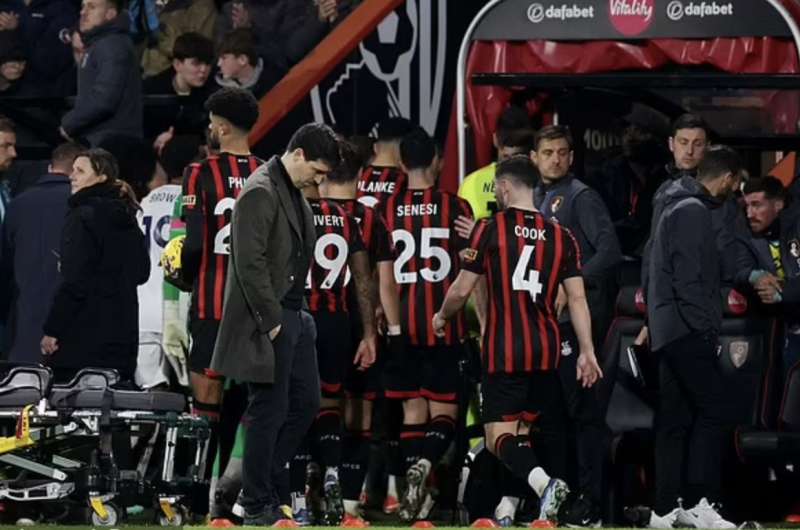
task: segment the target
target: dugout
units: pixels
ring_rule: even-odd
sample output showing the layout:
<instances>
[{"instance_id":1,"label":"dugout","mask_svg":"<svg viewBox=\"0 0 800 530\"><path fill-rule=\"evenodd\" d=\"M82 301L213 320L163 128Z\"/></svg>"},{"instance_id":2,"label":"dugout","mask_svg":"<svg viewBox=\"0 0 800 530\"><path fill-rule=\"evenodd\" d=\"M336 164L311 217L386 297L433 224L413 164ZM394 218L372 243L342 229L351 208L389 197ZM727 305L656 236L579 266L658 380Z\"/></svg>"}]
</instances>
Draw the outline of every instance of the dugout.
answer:
<instances>
[{"instance_id":1,"label":"dugout","mask_svg":"<svg viewBox=\"0 0 800 530\"><path fill-rule=\"evenodd\" d=\"M449 130L443 187L454 190L468 173L493 161L492 136L498 116L509 103L525 106L538 124L559 123L569 125L577 142L574 171L580 178L595 164L619 150L621 132L634 114L651 116L668 134L668 124L681 113L690 112L703 116L714 132L713 141L733 146L745 155L751 176L773 172L788 185L795 179L795 152L800 134L800 2L793 0L490 0L474 18L462 40L459 57L455 110ZM738 421L761 429L774 430L775 420L768 387L773 333L767 330L773 323L757 321L729 305L724 331L730 355L722 356L734 387L747 384L749 399L734 411ZM635 433L647 437L652 425L652 399L631 380L628 422L641 422ZM616 340L617 355L622 356L641 326L641 309L621 314L629 325L631 337ZM768 487L761 470L746 467L726 479L742 479L741 473L754 483ZM623 493L608 505L610 520L620 521ZM750 360L740 364L733 353L745 342L750 348ZM626 438L616 439L613 458L624 460ZM633 490L646 485L637 475ZM641 476L652 470L638 468Z\"/></svg>"},{"instance_id":2,"label":"dugout","mask_svg":"<svg viewBox=\"0 0 800 530\"><path fill-rule=\"evenodd\" d=\"M541 123L561 122L570 125L577 140L575 171L580 177L584 166L618 145L626 116L645 106L665 124L683 112L694 112L707 120L716 134L714 139L744 150L751 172L767 172L780 160L784 152L796 150L800 112L800 28L800 3L795 0L538 0L490 0L474 18L462 40L459 57L454 118L449 129L446 170L442 182L446 188L454 189L468 172L492 162L492 135L497 117L509 102L524 104Z\"/></svg>"}]
</instances>

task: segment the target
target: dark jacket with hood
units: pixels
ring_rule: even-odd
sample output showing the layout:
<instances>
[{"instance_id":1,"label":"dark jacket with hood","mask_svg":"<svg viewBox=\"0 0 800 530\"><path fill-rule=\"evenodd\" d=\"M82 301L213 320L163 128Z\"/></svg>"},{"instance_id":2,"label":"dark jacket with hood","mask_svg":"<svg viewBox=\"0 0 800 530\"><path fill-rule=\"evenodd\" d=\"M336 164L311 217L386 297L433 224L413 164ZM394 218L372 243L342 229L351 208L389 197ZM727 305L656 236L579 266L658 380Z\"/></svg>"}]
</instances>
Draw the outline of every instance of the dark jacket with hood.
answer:
<instances>
[{"instance_id":1,"label":"dark jacket with hood","mask_svg":"<svg viewBox=\"0 0 800 530\"><path fill-rule=\"evenodd\" d=\"M720 266L721 282L729 286L733 285L736 276L740 245L736 244L736 236L747 232L746 220L735 199L731 198L720 203L718 207L711 210L711 223L717 249L721 256ZM653 212L650 237L644 249L642 256L642 286L646 297L648 292L651 252L651 247L656 227L669 201L672 186L675 182L689 178L696 179L696 171L679 170L673 165L668 165L665 169L670 176L659 188L656 192L653 199Z\"/></svg>"},{"instance_id":2,"label":"dark jacket with hood","mask_svg":"<svg viewBox=\"0 0 800 530\"><path fill-rule=\"evenodd\" d=\"M696 332L719 332L722 316L722 309L720 293L720 255L715 244L708 244L716 238L712 224L712 209L720 207L721 202L710 195L704 186L692 177L684 177L674 182L665 192L663 212L653 231L647 299L651 349L656 352L669 343Z\"/></svg>"},{"instance_id":3,"label":"dark jacket with hood","mask_svg":"<svg viewBox=\"0 0 800 530\"><path fill-rule=\"evenodd\" d=\"M120 196L119 186L109 183L102 183L82 190L71 196L61 241L60 258L61 284L56 292L50 312L44 325L44 334L58 339L58 351L43 360L63 374L90 366L118 369L125 378L132 377L136 363L138 339L138 309L137 286L146 282L149 276L150 262L143 235L136 221L135 212Z\"/></svg>"},{"instance_id":4,"label":"dark jacket with hood","mask_svg":"<svg viewBox=\"0 0 800 530\"><path fill-rule=\"evenodd\" d=\"M86 52L78 72L78 93L74 108L63 117L61 125L71 138L85 138L95 147L105 135L120 134L142 137L142 96L141 77L133 44L129 34L130 21L127 12L122 12L115 20L86 32L83 36Z\"/></svg>"}]
</instances>

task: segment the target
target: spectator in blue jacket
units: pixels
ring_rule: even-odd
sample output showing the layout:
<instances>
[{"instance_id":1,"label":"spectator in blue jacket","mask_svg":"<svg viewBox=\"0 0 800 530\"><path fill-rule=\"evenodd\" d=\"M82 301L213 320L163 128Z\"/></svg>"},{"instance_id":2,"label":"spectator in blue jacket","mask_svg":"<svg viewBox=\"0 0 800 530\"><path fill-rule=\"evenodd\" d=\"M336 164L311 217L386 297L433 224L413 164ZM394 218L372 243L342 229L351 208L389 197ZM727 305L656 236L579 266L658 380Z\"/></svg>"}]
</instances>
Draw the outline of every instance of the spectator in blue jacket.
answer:
<instances>
[{"instance_id":1,"label":"spectator in blue jacket","mask_svg":"<svg viewBox=\"0 0 800 530\"><path fill-rule=\"evenodd\" d=\"M23 49L27 57L27 70L26 77L32 86L38 86L43 95L61 96L56 81L63 73L71 68L72 59L70 47L70 28L74 27L78 20L78 12L73 1L69 0L1 0L0 5L0 31L17 31Z\"/></svg>"},{"instance_id":2,"label":"spectator in blue jacket","mask_svg":"<svg viewBox=\"0 0 800 530\"><path fill-rule=\"evenodd\" d=\"M76 143L66 143L57 147L53 152L48 172L26 191L13 199L9 205L7 219L4 224L2 257L5 267L4 274L12 280L11 308L8 329L10 343L9 362L36 363L40 358L40 340L43 333L43 325L60 280L58 268L58 253L70 190L69 174L75 159L84 148Z\"/></svg>"},{"instance_id":3,"label":"spectator in blue jacket","mask_svg":"<svg viewBox=\"0 0 800 530\"><path fill-rule=\"evenodd\" d=\"M78 71L78 93L74 108L62 118L60 134L66 139L84 138L92 145L97 145L103 137L112 134L125 134L138 137L142 137L142 97L141 78L137 59L132 41L129 35L130 20L121 6L123 0L83 0L80 19L80 32L86 50Z\"/></svg>"}]
</instances>

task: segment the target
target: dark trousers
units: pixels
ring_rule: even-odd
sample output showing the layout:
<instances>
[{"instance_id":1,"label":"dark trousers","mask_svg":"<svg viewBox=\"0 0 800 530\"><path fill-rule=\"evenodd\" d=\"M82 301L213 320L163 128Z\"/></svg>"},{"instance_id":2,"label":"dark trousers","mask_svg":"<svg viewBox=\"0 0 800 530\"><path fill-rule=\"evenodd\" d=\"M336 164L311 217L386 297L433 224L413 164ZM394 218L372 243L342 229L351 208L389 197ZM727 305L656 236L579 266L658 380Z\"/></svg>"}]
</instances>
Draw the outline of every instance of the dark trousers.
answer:
<instances>
[{"instance_id":1,"label":"dark trousers","mask_svg":"<svg viewBox=\"0 0 800 530\"><path fill-rule=\"evenodd\" d=\"M598 508L605 497L605 469L606 457L610 443L610 433L605 421L607 406L601 399L600 382L587 389L582 387L576 379L577 359L580 353L578 342L571 324L567 322L560 325L562 348L567 345L571 352L560 359L559 371L567 409L570 419L570 443L578 458L572 463L578 467L570 470L577 482L579 491L591 500ZM595 351L598 361L602 366L601 349L596 347Z\"/></svg>"},{"instance_id":2,"label":"dark trousers","mask_svg":"<svg viewBox=\"0 0 800 530\"><path fill-rule=\"evenodd\" d=\"M725 406L722 376L718 362L717 334L708 332L691 334L663 347L660 352L659 377L660 384L659 409L656 421L656 513L663 514L675 508L679 497L684 499L684 506L691 507L701 497L707 497L710 502L718 501L721 493L721 459Z\"/></svg>"},{"instance_id":3,"label":"dark trousers","mask_svg":"<svg viewBox=\"0 0 800 530\"><path fill-rule=\"evenodd\" d=\"M319 407L320 397L320 388L315 349L316 332L313 319L307 312L284 310L281 331L273 342L275 353L275 380L273 384L248 384L248 407L245 414L247 426L243 460L243 506L248 516L256 516L279 505L276 484L288 461L292 458L312 423Z\"/></svg>"}]
</instances>

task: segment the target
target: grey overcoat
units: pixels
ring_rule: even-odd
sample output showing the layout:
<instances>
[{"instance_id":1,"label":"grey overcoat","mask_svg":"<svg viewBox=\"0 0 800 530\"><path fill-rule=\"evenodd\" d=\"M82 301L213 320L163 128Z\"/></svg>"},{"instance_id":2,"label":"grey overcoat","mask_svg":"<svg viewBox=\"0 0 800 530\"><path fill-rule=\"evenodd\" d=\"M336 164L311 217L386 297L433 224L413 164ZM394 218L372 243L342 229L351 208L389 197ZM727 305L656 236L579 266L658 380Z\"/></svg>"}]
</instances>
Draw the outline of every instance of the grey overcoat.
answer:
<instances>
[{"instance_id":1,"label":"grey overcoat","mask_svg":"<svg viewBox=\"0 0 800 530\"><path fill-rule=\"evenodd\" d=\"M306 256L312 256L315 239L312 211L305 198L301 201L305 218L302 226L295 212L284 167L278 157L273 157L248 178L234 208L231 227L231 252L223 306L223 313L211 366L212 370L241 382L272 383L274 379L275 353L268 333L283 321L281 301L293 285L299 263L305 262L303 255L293 251L292 232L298 235L304 226L303 238Z\"/></svg>"}]
</instances>

